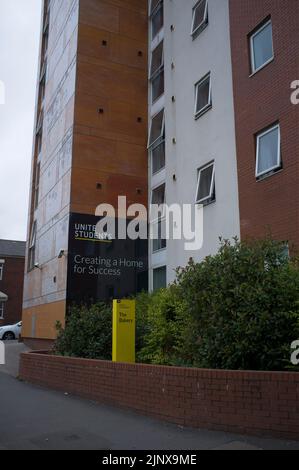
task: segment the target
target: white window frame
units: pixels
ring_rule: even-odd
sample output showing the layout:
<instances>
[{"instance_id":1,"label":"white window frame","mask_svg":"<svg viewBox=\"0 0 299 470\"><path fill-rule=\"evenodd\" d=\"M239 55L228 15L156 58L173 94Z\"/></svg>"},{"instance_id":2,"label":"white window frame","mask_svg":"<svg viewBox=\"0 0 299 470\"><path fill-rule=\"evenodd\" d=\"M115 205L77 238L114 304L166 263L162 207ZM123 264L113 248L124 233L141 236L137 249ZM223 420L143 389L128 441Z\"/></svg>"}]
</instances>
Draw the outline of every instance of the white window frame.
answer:
<instances>
[{"instance_id":1,"label":"white window frame","mask_svg":"<svg viewBox=\"0 0 299 470\"><path fill-rule=\"evenodd\" d=\"M256 146L256 178L259 178L273 171L273 170L281 168L281 162L282 164L281 155L281 139L280 124L275 124L277 125L272 126L266 130L261 132L257 134L256 139L257 139ZM276 129L278 129L278 137L277 158L277 163L268 169L261 172L258 172L259 163L260 149L260 141L263 137L271 132Z\"/></svg>"},{"instance_id":2,"label":"white window frame","mask_svg":"<svg viewBox=\"0 0 299 470\"><path fill-rule=\"evenodd\" d=\"M271 62L273 61L274 57L274 51L273 34L272 19L268 19L270 20L268 21L264 24L256 31L250 36L250 45L251 65L251 71L252 75L253 75L262 69ZM257 69L255 65L254 44L254 38L266 28L270 24L271 24L272 36L272 57L269 59L263 64L259 67Z\"/></svg>"},{"instance_id":3,"label":"white window frame","mask_svg":"<svg viewBox=\"0 0 299 470\"><path fill-rule=\"evenodd\" d=\"M159 111L153 116L151 118L151 122L149 136L148 145L148 149L152 149L158 141L162 141L161 142L164 140L163 136L165 129L165 110L164 108ZM161 132L159 136L152 142L150 142L152 131L152 127L154 118L162 111L163 111L163 117L162 121Z\"/></svg>"},{"instance_id":4,"label":"white window frame","mask_svg":"<svg viewBox=\"0 0 299 470\"><path fill-rule=\"evenodd\" d=\"M210 72L206 75L199 81L195 84L195 102L194 113L195 119L199 118L199 117L212 107L212 93L211 78L211 74ZM199 88L207 79L209 79L209 100L207 104L201 109L197 111L198 93Z\"/></svg>"},{"instance_id":5,"label":"white window frame","mask_svg":"<svg viewBox=\"0 0 299 470\"><path fill-rule=\"evenodd\" d=\"M3 279L4 265L5 264L3 260L0 260L0 281L4 280Z\"/></svg>"},{"instance_id":6,"label":"white window frame","mask_svg":"<svg viewBox=\"0 0 299 470\"><path fill-rule=\"evenodd\" d=\"M191 36L194 38L199 32L203 26L203 25L207 24L208 20L208 0L199 0L194 6L193 9L192 13L192 17ZM200 4L204 1L206 2L204 14L204 17L201 23L195 28L194 27L196 13L196 9L200 6Z\"/></svg>"},{"instance_id":7,"label":"white window frame","mask_svg":"<svg viewBox=\"0 0 299 470\"><path fill-rule=\"evenodd\" d=\"M4 304L6 304L2 301L0 301L0 318L1 320L4 319Z\"/></svg>"},{"instance_id":8,"label":"white window frame","mask_svg":"<svg viewBox=\"0 0 299 470\"><path fill-rule=\"evenodd\" d=\"M202 204L208 201L212 198L215 186L215 161L212 161L198 170L198 177L196 191L195 203L198 204ZM202 172L212 166L213 168L213 172L211 182L209 195L201 199L198 199L201 177Z\"/></svg>"}]
</instances>

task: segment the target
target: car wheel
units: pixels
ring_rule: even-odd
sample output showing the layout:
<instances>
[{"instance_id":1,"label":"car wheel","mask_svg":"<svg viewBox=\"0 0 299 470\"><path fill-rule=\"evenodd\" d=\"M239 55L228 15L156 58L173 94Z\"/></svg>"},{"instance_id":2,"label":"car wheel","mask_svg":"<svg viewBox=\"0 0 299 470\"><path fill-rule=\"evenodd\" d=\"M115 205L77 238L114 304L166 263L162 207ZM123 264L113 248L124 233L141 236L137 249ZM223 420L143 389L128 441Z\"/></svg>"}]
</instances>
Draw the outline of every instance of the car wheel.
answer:
<instances>
[{"instance_id":1,"label":"car wheel","mask_svg":"<svg viewBox=\"0 0 299 470\"><path fill-rule=\"evenodd\" d=\"M14 340L15 338L15 336L13 332L6 332L3 336L3 340Z\"/></svg>"}]
</instances>

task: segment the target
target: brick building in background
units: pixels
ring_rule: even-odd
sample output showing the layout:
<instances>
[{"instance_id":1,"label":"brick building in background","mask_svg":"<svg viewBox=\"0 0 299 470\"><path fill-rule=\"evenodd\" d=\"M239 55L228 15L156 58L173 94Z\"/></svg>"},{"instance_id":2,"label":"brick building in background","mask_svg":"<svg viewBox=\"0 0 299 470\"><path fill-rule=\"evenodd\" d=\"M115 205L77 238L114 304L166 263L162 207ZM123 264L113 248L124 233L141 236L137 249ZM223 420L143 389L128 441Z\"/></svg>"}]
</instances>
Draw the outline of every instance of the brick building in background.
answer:
<instances>
[{"instance_id":1,"label":"brick building in background","mask_svg":"<svg viewBox=\"0 0 299 470\"><path fill-rule=\"evenodd\" d=\"M299 2L295 0L230 0L230 23L237 151L241 237L265 237L270 232L274 238L288 243L291 252L299 248L299 106L291 103L291 83L299 78L299 56L298 52L299 34Z\"/></svg>"},{"instance_id":2,"label":"brick building in background","mask_svg":"<svg viewBox=\"0 0 299 470\"><path fill-rule=\"evenodd\" d=\"M23 287L24 277L25 251L26 243L20 241L0 240L0 326L11 324L14 324L21 320L22 314L22 307Z\"/></svg>"}]
</instances>

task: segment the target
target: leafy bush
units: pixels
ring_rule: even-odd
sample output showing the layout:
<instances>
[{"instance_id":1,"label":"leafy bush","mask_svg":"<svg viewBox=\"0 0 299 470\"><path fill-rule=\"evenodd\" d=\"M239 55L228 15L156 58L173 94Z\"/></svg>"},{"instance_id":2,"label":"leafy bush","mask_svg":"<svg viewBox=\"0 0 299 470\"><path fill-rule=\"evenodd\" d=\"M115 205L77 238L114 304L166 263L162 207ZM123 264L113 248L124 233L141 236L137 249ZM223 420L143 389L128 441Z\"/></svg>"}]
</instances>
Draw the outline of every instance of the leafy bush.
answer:
<instances>
[{"instance_id":1,"label":"leafy bush","mask_svg":"<svg viewBox=\"0 0 299 470\"><path fill-rule=\"evenodd\" d=\"M167 289L163 289L147 296L148 301L146 306L147 310L146 315L146 319L147 325L146 334L139 338L139 344L140 348L137 357L138 362L157 364L163 365L168 364L178 364L177 349L180 341L180 337L183 330L183 324L177 314L177 304L178 300L176 296L175 287L173 286ZM137 305L139 305L139 300L137 297Z\"/></svg>"},{"instance_id":2,"label":"leafy bush","mask_svg":"<svg viewBox=\"0 0 299 470\"><path fill-rule=\"evenodd\" d=\"M63 329L61 325L57 323L58 337L55 344L55 350L57 354L73 357L108 360L112 360L112 306L100 303L89 306L72 306L67 316L65 328Z\"/></svg>"},{"instance_id":3,"label":"leafy bush","mask_svg":"<svg viewBox=\"0 0 299 470\"><path fill-rule=\"evenodd\" d=\"M65 328L58 322L56 326L58 336L55 345L55 353L66 356L107 360L112 360L112 304L107 304L100 303L89 306L83 305L74 305L70 308L67 316ZM138 295L136 306L136 354L143 346L144 342L144 338L148 335L150 327L148 319L148 309L151 296L145 292Z\"/></svg>"},{"instance_id":4,"label":"leafy bush","mask_svg":"<svg viewBox=\"0 0 299 470\"><path fill-rule=\"evenodd\" d=\"M200 264L196 264L191 260L186 268L178 270L176 283L181 301L181 308L194 320L191 327L181 346L187 355L193 358L193 366L227 369L282 370L290 364L290 344L299 337L299 270L296 262L290 262L283 252L281 244L270 240L256 242L242 243L237 241L233 244L227 241L223 242L217 255L208 257Z\"/></svg>"},{"instance_id":5,"label":"leafy bush","mask_svg":"<svg viewBox=\"0 0 299 470\"><path fill-rule=\"evenodd\" d=\"M202 263L198 264L191 260L186 268L178 268L176 282L168 288L151 294L143 293L136 297L136 354L138 362L166 365L176 365L207 368L259 370L282 370L290 368L291 343L299 337L299 271L297 262L289 260L283 252L281 244L270 240L247 243L235 240L234 244L223 240L219 252L214 256L207 257ZM56 350L58 354L81 357L111 360L112 338L112 305L97 304L90 307L72 307L68 316L65 329L58 326L59 335L56 344Z\"/></svg>"}]
</instances>

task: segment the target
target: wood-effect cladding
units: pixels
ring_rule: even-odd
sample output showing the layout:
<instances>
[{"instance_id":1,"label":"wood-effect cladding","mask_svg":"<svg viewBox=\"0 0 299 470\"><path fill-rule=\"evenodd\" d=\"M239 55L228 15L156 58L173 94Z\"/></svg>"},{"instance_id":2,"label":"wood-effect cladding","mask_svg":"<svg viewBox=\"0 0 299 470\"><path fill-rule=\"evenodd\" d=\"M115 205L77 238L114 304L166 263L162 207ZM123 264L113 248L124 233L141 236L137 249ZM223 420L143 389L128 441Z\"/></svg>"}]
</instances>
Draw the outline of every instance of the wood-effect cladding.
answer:
<instances>
[{"instance_id":1,"label":"wood-effect cladding","mask_svg":"<svg viewBox=\"0 0 299 470\"><path fill-rule=\"evenodd\" d=\"M94 214L97 206L102 203L109 203L116 206L118 196L127 196L128 204L138 202L147 205L147 35L147 1L84 0L80 2L78 40L77 74L75 104L71 202L71 212Z\"/></svg>"}]
</instances>

